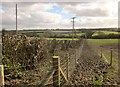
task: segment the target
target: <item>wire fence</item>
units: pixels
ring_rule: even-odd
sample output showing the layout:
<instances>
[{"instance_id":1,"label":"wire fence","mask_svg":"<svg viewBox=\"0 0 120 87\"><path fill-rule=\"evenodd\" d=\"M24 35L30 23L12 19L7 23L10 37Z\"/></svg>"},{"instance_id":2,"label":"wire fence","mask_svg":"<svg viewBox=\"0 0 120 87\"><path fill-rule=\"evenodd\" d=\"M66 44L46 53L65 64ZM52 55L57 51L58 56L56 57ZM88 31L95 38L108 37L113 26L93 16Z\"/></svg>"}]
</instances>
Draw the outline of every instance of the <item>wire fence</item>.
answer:
<instances>
[{"instance_id":1,"label":"wire fence","mask_svg":"<svg viewBox=\"0 0 120 87\"><path fill-rule=\"evenodd\" d=\"M72 74L75 68L77 61L78 60L80 56L80 52L81 50L79 49L82 49L82 45L80 47L80 42L82 44L81 41L77 41L71 44L77 44L73 46L75 46L78 46L78 48L72 49L72 47L74 47L66 44L65 45L66 41L63 41L59 43L65 43L63 44L63 48L61 49L65 48L63 49L67 51L65 51L56 53L58 55L60 55L60 67L62 71L63 75L63 76L60 77L60 84L61 86L71 84L71 82L69 80L70 75ZM71 46L68 48L65 46L67 46ZM72 42L67 42L70 43Z\"/></svg>"},{"instance_id":2,"label":"wire fence","mask_svg":"<svg viewBox=\"0 0 120 87\"><path fill-rule=\"evenodd\" d=\"M45 77L48 73L50 74L54 74L50 71L52 71L53 65L52 66L53 62L52 57L50 59L42 60L42 61L38 63L26 64L21 64L23 65L19 64L17 65L18 64L13 65L15 64L8 66L4 65L4 73L5 83L7 83L9 85L24 84L28 84L32 85L39 84L42 82L43 78L44 78L48 79ZM76 47L79 47L81 43L81 40L75 41L74 42L70 41L62 40L64 41L58 41L54 40L49 42L49 44L53 44L49 46L54 49L52 49L52 54L55 55L59 55L60 57L60 75L59 80L60 78L60 83L58 84L62 85L66 85L69 83L65 81L68 81L70 76L74 70L76 63L76 58L79 58L79 49ZM48 85L53 83L56 82L56 81L53 82L53 79L49 79L49 81L45 84L43 85ZM50 77L53 78L53 77L54 76ZM54 70L53 72L55 72ZM17 77L17 81L16 79Z\"/></svg>"},{"instance_id":3,"label":"wire fence","mask_svg":"<svg viewBox=\"0 0 120 87\"><path fill-rule=\"evenodd\" d=\"M54 43L59 44L54 48L53 53L55 55L60 55L58 56L52 56L54 57L48 60L45 60L38 64L38 63L30 65L21 65L9 67L4 65L4 69L2 68L0 68L1 70L0 69L1 78L5 78L5 80L6 80L10 81L9 85L13 85L18 84L20 83L17 81L12 82L11 79L12 76L12 79L19 78L20 72L22 72L22 77L25 78L20 80L23 80L23 84L29 84L31 81L31 85L34 85L39 84L40 86L47 85L45 86L50 85L54 86L59 85L63 86L66 85L71 85L72 83L69 79L72 74L74 71L75 67L77 64L81 55L82 49L84 45L84 41L77 41L71 44L76 44L76 46L73 50L72 48L74 47L70 46L70 43L72 42L61 41L59 41ZM110 65L112 65L112 60L113 52L111 48L110 53ZM4 79L1 79L0 79L2 83L0 84L4 84ZM103 57L103 54L101 49L101 57ZM61 49L64 51L59 51L58 49ZM12 74L9 74L9 72L12 72ZM33 81L33 77L35 78ZM56 47L58 47L58 48L57 50ZM58 46L59 46L61 47L59 48ZM49 42L52 43L54 42ZM69 44L64 44L67 43ZM2 65L1 67L3 67ZM4 72L4 76L3 74ZM60 46L61 45L63 46Z\"/></svg>"}]
</instances>

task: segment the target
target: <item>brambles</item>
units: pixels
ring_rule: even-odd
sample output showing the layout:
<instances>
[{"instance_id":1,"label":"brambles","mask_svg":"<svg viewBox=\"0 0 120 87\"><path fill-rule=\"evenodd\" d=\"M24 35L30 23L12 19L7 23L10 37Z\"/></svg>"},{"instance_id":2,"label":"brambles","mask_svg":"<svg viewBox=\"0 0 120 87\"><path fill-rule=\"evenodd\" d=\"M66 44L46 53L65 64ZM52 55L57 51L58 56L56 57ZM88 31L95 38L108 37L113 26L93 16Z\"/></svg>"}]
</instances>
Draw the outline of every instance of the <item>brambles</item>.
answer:
<instances>
[{"instance_id":1,"label":"brambles","mask_svg":"<svg viewBox=\"0 0 120 87\"><path fill-rule=\"evenodd\" d=\"M27 36L23 35L4 35L3 38L3 57L2 61L6 68L7 67L13 67L11 68L18 66L19 64L19 68L18 69L22 70L22 68L30 69L34 69L35 68L34 64L38 64L43 60L49 56L48 49L47 50L48 44L47 46L47 41L41 38L39 39L33 38L35 39L29 39ZM11 71L8 70L4 73L8 74L12 72ZM32 66L29 66L30 65Z\"/></svg>"},{"instance_id":2,"label":"brambles","mask_svg":"<svg viewBox=\"0 0 120 87\"><path fill-rule=\"evenodd\" d=\"M117 81L109 75L108 77L109 71L113 70L111 69L113 68L109 66L88 46L87 42L83 43L86 40L79 39L81 40L54 40L47 40L43 38L33 37L28 37L24 35L4 35L3 38L3 63L5 66L5 75L8 75L9 79L10 77L9 83L14 80L18 81L17 79L21 80L20 81L19 84L23 83L26 84L35 84L35 85L41 81L48 72L48 71L52 66L52 57L53 55L57 55L60 56L61 60L62 60L60 66L61 64L62 69L67 66L62 66L66 64L65 58L68 56L69 60L69 72L70 80L71 80L73 84L81 84L79 85L91 84L100 85L104 83L106 84L108 81L109 79L109 84L116 84ZM82 51L81 49L82 47ZM104 76L104 80L103 78Z\"/></svg>"},{"instance_id":3,"label":"brambles","mask_svg":"<svg viewBox=\"0 0 120 87\"><path fill-rule=\"evenodd\" d=\"M3 35L3 51L2 49L3 55L2 62L5 67L5 78L8 79L9 77L9 81L13 79L19 79L24 78L24 80L28 79L33 71L34 71L38 74L39 78L39 79L43 77L41 75L45 76L43 74L41 74L46 72L51 63L52 54L53 55L57 55L60 51L64 51L69 49L70 48L75 48L80 45L80 41L73 41L75 42L64 40L60 41L58 40L54 40L50 41L43 38L37 38L33 37L33 38L28 37L25 35L14 35L7 34ZM28 74L27 70L32 70ZM45 68L41 70L40 68L43 67ZM61 54L62 55L66 54L65 53L65 52ZM24 73L27 72L27 74ZM37 76L36 78L38 78Z\"/></svg>"}]
</instances>

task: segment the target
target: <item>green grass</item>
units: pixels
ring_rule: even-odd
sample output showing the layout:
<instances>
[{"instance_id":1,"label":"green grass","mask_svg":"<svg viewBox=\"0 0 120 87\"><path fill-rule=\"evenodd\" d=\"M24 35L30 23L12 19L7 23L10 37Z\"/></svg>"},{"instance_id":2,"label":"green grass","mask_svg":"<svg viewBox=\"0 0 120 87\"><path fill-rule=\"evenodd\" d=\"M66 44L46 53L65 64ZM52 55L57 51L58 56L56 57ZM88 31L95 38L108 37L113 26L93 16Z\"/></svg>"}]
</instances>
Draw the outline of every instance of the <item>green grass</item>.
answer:
<instances>
[{"instance_id":1,"label":"green grass","mask_svg":"<svg viewBox=\"0 0 120 87\"><path fill-rule=\"evenodd\" d=\"M108 45L112 44L113 45L117 45L118 44L118 40L120 39L88 39L88 43L94 51L98 53L99 55L101 52L101 48L103 51L102 50L103 54L103 59L108 63L110 63L110 48L105 48L100 46L104 45ZM113 50L113 61L112 65L115 69L116 71L118 68L118 54L115 53L117 52L114 48Z\"/></svg>"},{"instance_id":2,"label":"green grass","mask_svg":"<svg viewBox=\"0 0 120 87\"><path fill-rule=\"evenodd\" d=\"M88 39L89 44L90 43L97 44L117 44L119 39Z\"/></svg>"},{"instance_id":3,"label":"green grass","mask_svg":"<svg viewBox=\"0 0 120 87\"><path fill-rule=\"evenodd\" d=\"M97 81L93 81L94 85L102 85L102 82L99 80L95 80Z\"/></svg>"},{"instance_id":4,"label":"green grass","mask_svg":"<svg viewBox=\"0 0 120 87\"><path fill-rule=\"evenodd\" d=\"M54 40L52 39L61 40L72 40L72 38L45 38L48 40ZM73 40L80 40L78 38L74 38Z\"/></svg>"},{"instance_id":5,"label":"green grass","mask_svg":"<svg viewBox=\"0 0 120 87\"><path fill-rule=\"evenodd\" d=\"M99 33L103 33L105 35L113 34L118 35L120 34L119 32L111 31L97 31L91 36L97 36L101 34Z\"/></svg>"},{"instance_id":6,"label":"green grass","mask_svg":"<svg viewBox=\"0 0 120 87\"><path fill-rule=\"evenodd\" d=\"M105 34L120 34L119 32L109 31L100 31L103 32Z\"/></svg>"},{"instance_id":7,"label":"green grass","mask_svg":"<svg viewBox=\"0 0 120 87\"><path fill-rule=\"evenodd\" d=\"M62 34L60 35L67 36L71 36L71 34Z\"/></svg>"},{"instance_id":8,"label":"green grass","mask_svg":"<svg viewBox=\"0 0 120 87\"><path fill-rule=\"evenodd\" d=\"M85 35L85 33L78 33L75 35L80 36ZM72 36L72 34L62 34L60 35L68 36Z\"/></svg>"}]
</instances>

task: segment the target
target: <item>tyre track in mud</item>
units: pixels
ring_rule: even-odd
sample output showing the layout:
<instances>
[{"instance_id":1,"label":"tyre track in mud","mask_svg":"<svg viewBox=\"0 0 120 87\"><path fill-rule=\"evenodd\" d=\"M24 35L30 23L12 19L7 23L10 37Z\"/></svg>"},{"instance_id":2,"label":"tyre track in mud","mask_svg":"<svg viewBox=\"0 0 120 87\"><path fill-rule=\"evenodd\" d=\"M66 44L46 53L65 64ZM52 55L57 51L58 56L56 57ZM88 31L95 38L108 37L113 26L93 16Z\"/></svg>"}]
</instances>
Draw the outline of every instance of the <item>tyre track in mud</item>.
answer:
<instances>
[{"instance_id":1,"label":"tyre track in mud","mask_svg":"<svg viewBox=\"0 0 120 87\"><path fill-rule=\"evenodd\" d=\"M70 78L70 82L73 84L78 85L85 85L94 84L94 81L99 80L103 83L104 82L108 82L112 84L114 84L114 80L113 78L111 79L106 78L102 75L105 75L103 74L108 72L113 68L111 67L101 58L100 57L100 56L95 53L89 46L90 45L88 45L86 40L84 40L84 43L80 58L78 58L76 67L73 73Z\"/></svg>"}]
</instances>

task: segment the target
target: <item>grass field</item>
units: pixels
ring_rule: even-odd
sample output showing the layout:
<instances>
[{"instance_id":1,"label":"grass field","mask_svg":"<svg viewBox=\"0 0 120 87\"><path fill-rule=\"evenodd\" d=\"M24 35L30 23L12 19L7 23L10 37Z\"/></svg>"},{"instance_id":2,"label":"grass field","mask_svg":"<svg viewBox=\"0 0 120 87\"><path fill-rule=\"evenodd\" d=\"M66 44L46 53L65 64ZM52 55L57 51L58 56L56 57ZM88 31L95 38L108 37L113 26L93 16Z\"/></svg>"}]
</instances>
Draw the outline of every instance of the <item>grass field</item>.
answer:
<instances>
[{"instance_id":1,"label":"grass field","mask_svg":"<svg viewBox=\"0 0 120 87\"><path fill-rule=\"evenodd\" d=\"M92 44L100 44L98 45L107 44L117 44L120 39L88 39L88 42Z\"/></svg>"},{"instance_id":2,"label":"grass field","mask_svg":"<svg viewBox=\"0 0 120 87\"><path fill-rule=\"evenodd\" d=\"M113 52L113 64L112 65L117 71L118 67L118 42L120 39L89 39L87 40L89 45L91 46L93 50L99 54L100 54L102 49L103 54L103 59L108 63L110 63L110 51L112 48Z\"/></svg>"},{"instance_id":3,"label":"grass field","mask_svg":"<svg viewBox=\"0 0 120 87\"><path fill-rule=\"evenodd\" d=\"M119 32L111 31L97 31L91 36L97 36L101 34L107 35L112 34L119 35L120 33Z\"/></svg>"},{"instance_id":4,"label":"grass field","mask_svg":"<svg viewBox=\"0 0 120 87\"><path fill-rule=\"evenodd\" d=\"M118 43L119 39L91 39L87 40L88 42L88 43L93 50L100 56L101 56L101 49L102 51L102 57L105 62L109 64L110 64L111 56L111 47L112 49L112 66L114 69L114 71L108 73L107 75L108 77L112 76L114 79L114 77L117 78L118 76L117 77L118 73L118 65L119 67L118 60L118 51L119 47L118 49Z\"/></svg>"},{"instance_id":5,"label":"grass field","mask_svg":"<svg viewBox=\"0 0 120 87\"><path fill-rule=\"evenodd\" d=\"M45 38L48 40L54 40L52 39L61 40L71 40L73 39L71 38ZM75 38L73 40L80 40L76 38Z\"/></svg>"},{"instance_id":6,"label":"grass field","mask_svg":"<svg viewBox=\"0 0 120 87\"><path fill-rule=\"evenodd\" d=\"M85 35L85 33L78 33L75 35L80 36ZM61 35L68 36L72 36L72 34L63 34Z\"/></svg>"}]
</instances>

